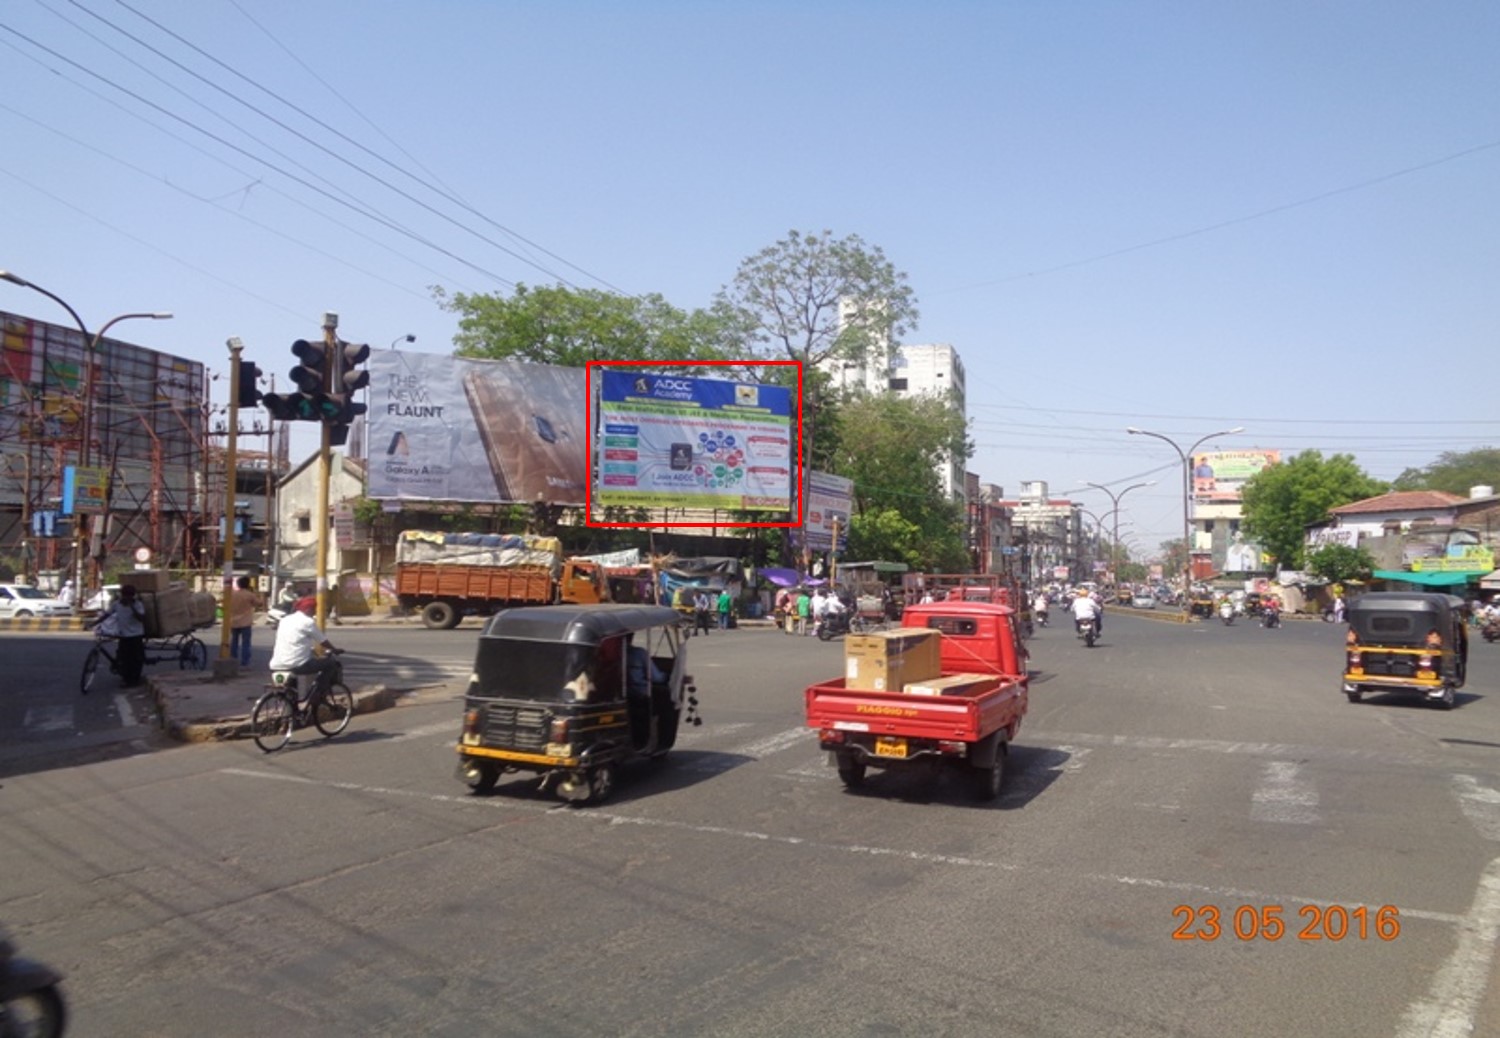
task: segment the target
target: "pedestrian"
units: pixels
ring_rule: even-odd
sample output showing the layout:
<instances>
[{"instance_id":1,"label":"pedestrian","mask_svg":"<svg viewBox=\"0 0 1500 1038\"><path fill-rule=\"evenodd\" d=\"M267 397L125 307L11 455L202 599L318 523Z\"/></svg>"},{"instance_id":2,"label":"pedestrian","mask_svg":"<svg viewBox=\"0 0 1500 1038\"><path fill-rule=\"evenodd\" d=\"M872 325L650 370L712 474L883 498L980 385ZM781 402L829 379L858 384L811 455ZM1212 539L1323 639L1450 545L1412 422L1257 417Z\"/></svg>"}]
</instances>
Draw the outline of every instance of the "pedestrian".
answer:
<instances>
[{"instance_id":1,"label":"pedestrian","mask_svg":"<svg viewBox=\"0 0 1500 1038\"><path fill-rule=\"evenodd\" d=\"M140 685L145 659L145 623L146 609L133 584L125 584L120 588L119 597L113 605L109 617L117 638L116 668L123 687L134 687Z\"/></svg>"},{"instance_id":2,"label":"pedestrian","mask_svg":"<svg viewBox=\"0 0 1500 1038\"><path fill-rule=\"evenodd\" d=\"M1337 594L1334 599L1332 608L1333 618L1333 622L1340 623L1344 621L1345 615L1345 602L1342 594Z\"/></svg>"},{"instance_id":3,"label":"pedestrian","mask_svg":"<svg viewBox=\"0 0 1500 1038\"><path fill-rule=\"evenodd\" d=\"M695 633L700 633L707 637L710 631L710 617L713 605L708 590L700 588L696 593L694 601Z\"/></svg>"},{"instance_id":4,"label":"pedestrian","mask_svg":"<svg viewBox=\"0 0 1500 1038\"><path fill-rule=\"evenodd\" d=\"M797 635L805 635L809 633L808 624L811 606L811 601L810 597L805 589L799 589L796 601Z\"/></svg>"},{"instance_id":5,"label":"pedestrian","mask_svg":"<svg viewBox=\"0 0 1500 1038\"><path fill-rule=\"evenodd\" d=\"M242 576L237 579L235 588L230 592L229 613L231 633L230 654L242 666L249 667L251 658L251 638L256 612L262 608L262 598L250 588L249 576Z\"/></svg>"},{"instance_id":6,"label":"pedestrian","mask_svg":"<svg viewBox=\"0 0 1500 1038\"><path fill-rule=\"evenodd\" d=\"M718 625L720 630L728 630L733 606L733 598L727 586L720 590L717 602Z\"/></svg>"},{"instance_id":7,"label":"pedestrian","mask_svg":"<svg viewBox=\"0 0 1500 1038\"><path fill-rule=\"evenodd\" d=\"M64 583L57 596L59 600L70 607L75 606L76 594L76 588L73 580L69 578Z\"/></svg>"}]
</instances>

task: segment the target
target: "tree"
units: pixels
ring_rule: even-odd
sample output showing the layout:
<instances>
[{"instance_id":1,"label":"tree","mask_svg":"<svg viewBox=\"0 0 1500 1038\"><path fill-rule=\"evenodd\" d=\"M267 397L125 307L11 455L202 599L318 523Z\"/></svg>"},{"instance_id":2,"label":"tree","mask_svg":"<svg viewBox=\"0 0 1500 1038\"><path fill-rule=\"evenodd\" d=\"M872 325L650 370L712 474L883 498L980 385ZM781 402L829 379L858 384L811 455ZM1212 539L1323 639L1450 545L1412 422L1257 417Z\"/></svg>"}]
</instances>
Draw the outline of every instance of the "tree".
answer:
<instances>
[{"instance_id":1,"label":"tree","mask_svg":"<svg viewBox=\"0 0 1500 1038\"><path fill-rule=\"evenodd\" d=\"M926 570L947 571L966 569L969 561L961 509L944 491L936 466L951 457L966 457L970 449L965 416L943 399L928 396L909 398L881 395L856 398L843 402L830 417L827 439L836 445L827 460L830 471L853 480L855 513L851 520L851 552L860 557L889 558ZM906 555L878 554L872 530L879 528L889 551L904 550ZM917 531L918 540L907 548L904 531L909 526ZM908 526L898 526L889 516L901 517Z\"/></svg>"},{"instance_id":2,"label":"tree","mask_svg":"<svg viewBox=\"0 0 1500 1038\"><path fill-rule=\"evenodd\" d=\"M1305 560L1305 570L1332 583L1366 580L1371 575L1376 561L1365 549L1339 544L1328 544L1310 553Z\"/></svg>"},{"instance_id":3,"label":"tree","mask_svg":"<svg viewBox=\"0 0 1500 1038\"><path fill-rule=\"evenodd\" d=\"M1403 471L1392 484L1392 490L1438 490L1467 496L1471 487L1485 485L1493 487L1500 484L1500 449L1486 447L1464 452L1444 451L1435 461L1424 468L1409 468Z\"/></svg>"},{"instance_id":4,"label":"tree","mask_svg":"<svg viewBox=\"0 0 1500 1038\"><path fill-rule=\"evenodd\" d=\"M518 283L512 295L453 293L434 288L434 296L442 308L459 315L459 332L455 335L456 355L482 359L513 359L575 367L590 361L627 360L654 360L666 366L679 360L732 359L742 356L742 335L735 330L730 312L681 311L656 294L635 297L594 290L577 290L560 286L533 288Z\"/></svg>"},{"instance_id":5,"label":"tree","mask_svg":"<svg viewBox=\"0 0 1500 1038\"><path fill-rule=\"evenodd\" d=\"M1187 564L1186 553L1184 547L1185 542L1180 538L1160 542L1159 548L1162 571L1167 581L1174 586L1180 583L1181 577Z\"/></svg>"},{"instance_id":6,"label":"tree","mask_svg":"<svg viewBox=\"0 0 1500 1038\"><path fill-rule=\"evenodd\" d=\"M1246 482L1241 493L1245 531L1284 568L1298 568L1302 565L1306 526L1324 520L1331 508L1384 493L1387 485L1369 476L1356 463L1351 455L1337 454L1325 459L1318 450L1305 451L1278 465L1267 466Z\"/></svg>"},{"instance_id":7,"label":"tree","mask_svg":"<svg viewBox=\"0 0 1500 1038\"><path fill-rule=\"evenodd\" d=\"M720 291L715 308L735 335L743 335L747 349L801 362L806 378L820 363L831 360L854 364L869 362L887 368L896 342L916 323L915 293L878 247L869 246L855 234L836 240L830 231L806 235L793 230L786 238L743 260L731 284ZM810 464L819 413L812 398L804 402L804 462ZM798 472L806 486L806 463Z\"/></svg>"}]
</instances>

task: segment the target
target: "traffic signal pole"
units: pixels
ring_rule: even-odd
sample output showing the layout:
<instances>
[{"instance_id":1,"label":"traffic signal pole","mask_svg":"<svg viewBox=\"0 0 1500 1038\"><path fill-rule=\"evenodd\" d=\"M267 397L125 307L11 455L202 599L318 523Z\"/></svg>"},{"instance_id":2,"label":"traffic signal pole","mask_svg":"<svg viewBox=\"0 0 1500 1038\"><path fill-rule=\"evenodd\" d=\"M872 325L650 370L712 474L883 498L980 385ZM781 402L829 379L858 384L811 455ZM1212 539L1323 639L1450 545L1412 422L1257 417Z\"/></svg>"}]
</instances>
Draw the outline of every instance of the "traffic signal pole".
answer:
<instances>
[{"instance_id":1,"label":"traffic signal pole","mask_svg":"<svg viewBox=\"0 0 1500 1038\"><path fill-rule=\"evenodd\" d=\"M330 590L327 573L330 529L331 425L328 421L321 421L320 428L318 499L315 515L319 524L316 554L317 588L316 620L320 628L324 628L328 614ZM337 331L338 317L336 313L324 313L323 325L326 362L324 366L325 393L332 391L341 377Z\"/></svg>"},{"instance_id":2,"label":"traffic signal pole","mask_svg":"<svg viewBox=\"0 0 1500 1038\"><path fill-rule=\"evenodd\" d=\"M219 656L214 667L215 677L229 677L237 673L237 664L231 657L231 601L234 584L235 535L234 502L237 486L237 436L239 403L241 396L241 363L242 341L236 336L227 340L230 357L230 384L226 450L225 505L223 512L225 532L223 539L223 584L220 613L221 640Z\"/></svg>"}]
</instances>

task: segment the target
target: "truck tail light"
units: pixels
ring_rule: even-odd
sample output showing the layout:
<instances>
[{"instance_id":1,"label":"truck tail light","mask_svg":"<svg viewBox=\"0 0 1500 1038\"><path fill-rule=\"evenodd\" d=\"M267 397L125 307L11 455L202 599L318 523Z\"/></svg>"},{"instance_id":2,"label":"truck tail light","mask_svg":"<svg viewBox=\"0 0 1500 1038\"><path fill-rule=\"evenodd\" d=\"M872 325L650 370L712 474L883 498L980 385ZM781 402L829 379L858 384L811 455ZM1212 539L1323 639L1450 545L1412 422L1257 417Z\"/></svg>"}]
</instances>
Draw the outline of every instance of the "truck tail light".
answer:
<instances>
[{"instance_id":1,"label":"truck tail light","mask_svg":"<svg viewBox=\"0 0 1500 1038\"><path fill-rule=\"evenodd\" d=\"M824 728L819 730L819 737L821 745L838 745L842 744L846 741L845 732L836 729Z\"/></svg>"},{"instance_id":2,"label":"truck tail light","mask_svg":"<svg viewBox=\"0 0 1500 1038\"><path fill-rule=\"evenodd\" d=\"M570 729L570 718L562 717L552 719L549 725L548 741L552 743L563 744L569 743Z\"/></svg>"},{"instance_id":3,"label":"truck tail light","mask_svg":"<svg viewBox=\"0 0 1500 1038\"><path fill-rule=\"evenodd\" d=\"M956 740L938 740L936 745L940 752L945 754L962 756L966 753L967 745L965 742Z\"/></svg>"}]
</instances>

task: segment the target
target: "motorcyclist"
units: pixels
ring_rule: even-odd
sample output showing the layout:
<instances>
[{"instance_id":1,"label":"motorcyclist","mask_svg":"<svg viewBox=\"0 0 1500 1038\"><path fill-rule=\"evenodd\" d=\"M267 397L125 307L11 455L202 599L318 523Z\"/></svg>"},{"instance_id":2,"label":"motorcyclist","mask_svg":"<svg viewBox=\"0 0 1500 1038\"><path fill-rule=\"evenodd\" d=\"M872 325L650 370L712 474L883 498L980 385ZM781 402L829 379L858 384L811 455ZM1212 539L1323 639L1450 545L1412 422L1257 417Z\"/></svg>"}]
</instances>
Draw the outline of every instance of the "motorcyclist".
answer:
<instances>
[{"instance_id":1,"label":"motorcyclist","mask_svg":"<svg viewBox=\"0 0 1500 1038\"><path fill-rule=\"evenodd\" d=\"M1039 625L1046 626L1048 622L1048 616L1050 605L1047 596L1044 592L1040 591L1036 593L1033 603L1034 618Z\"/></svg>"},{"instance_id":2,"label":"motorcyclist","mask_svg":"<svg viewBox=\"0 0 1500 1038\"><path fill-rule=\"evenodd\" d=\"M1075 631L1081 631L1082 622L1087 619L1093 620L1096 633L1102 634L1102 606L1084 590L1080 590L1077 595L1072 605L1072 611L1075 622Z\"/></svg>"},{"instance_id":3,"label":"motorcyclist","mask_svg":"<svg viewBox=\"0 0 1500 1038\"><path fill-rule=\"evenodd\" d=\"M1268 596L1263 600L1261 622L1264 627L1270 628L1280 626L1280 602L1275 596Z\"/></svg>"}]
</instances>

